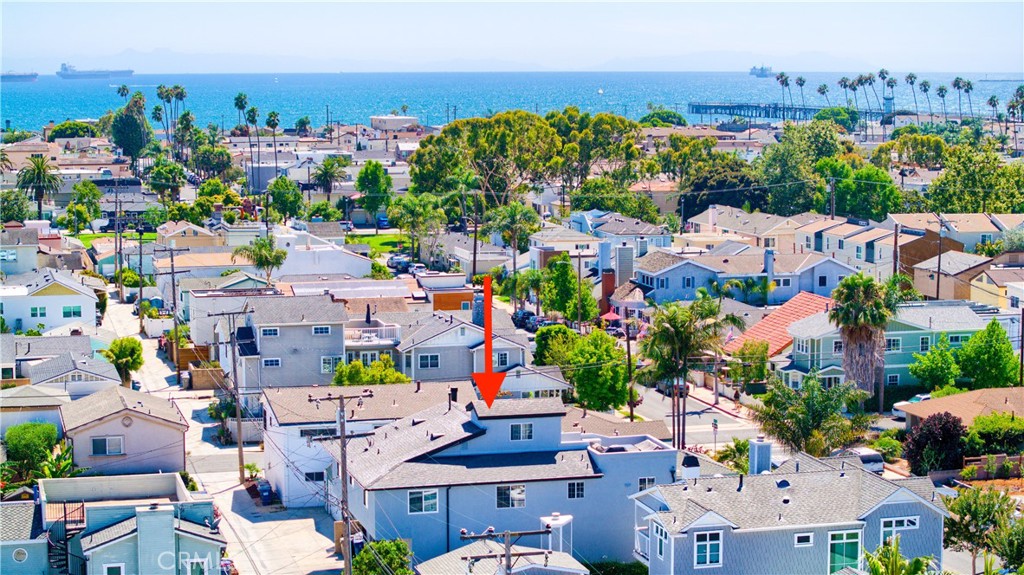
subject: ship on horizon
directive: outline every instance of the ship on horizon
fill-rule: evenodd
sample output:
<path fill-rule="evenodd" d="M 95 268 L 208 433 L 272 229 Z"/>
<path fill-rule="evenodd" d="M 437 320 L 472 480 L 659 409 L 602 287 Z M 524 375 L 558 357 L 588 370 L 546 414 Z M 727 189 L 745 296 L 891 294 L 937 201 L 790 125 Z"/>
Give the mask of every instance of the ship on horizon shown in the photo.
<path fill-rule="evenodd" d="M 116 70 L 78 70 L 76 67 L 62 62 L 60 70 L 55 74 L 59 77 L 65 79 L 106 79 L 118 77 L 129 77 L 133 75 L 134 71 L 130 69 Z"/>
<path fill-rule="evenodd" d="M 771 66 L 760 66 L 755 66 L 750 69 L 749 75 L 751 75 L 760 78 L 766 78 L 771 77 L 773 72 L 772 67 Z"/>
<path fill-rule="evenodd" d="M 0 82 L 33 82 L 37 80 L 39 74 L 34 72 L 24 73 L 9 71 L 0 73 Z"/>

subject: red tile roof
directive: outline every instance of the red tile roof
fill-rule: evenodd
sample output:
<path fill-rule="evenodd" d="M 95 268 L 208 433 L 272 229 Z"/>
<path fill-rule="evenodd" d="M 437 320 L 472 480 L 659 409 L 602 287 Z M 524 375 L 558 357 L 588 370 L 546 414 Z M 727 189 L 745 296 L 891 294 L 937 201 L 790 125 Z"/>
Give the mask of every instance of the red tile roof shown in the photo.
<path fill-rule="evenodd" d="M 732 353 L 738 351 L 745 341 L 754 340 L 766 341 L 769 343 L 768 358 L 772 357 L 780 353 L 791 344 L 792 338 L 787 330 L 792 323 L 828 309 L 834 303 L 831 298 L 803 291 L 776 309 L 737 338 L 725 344 L 725 352 Z"/>

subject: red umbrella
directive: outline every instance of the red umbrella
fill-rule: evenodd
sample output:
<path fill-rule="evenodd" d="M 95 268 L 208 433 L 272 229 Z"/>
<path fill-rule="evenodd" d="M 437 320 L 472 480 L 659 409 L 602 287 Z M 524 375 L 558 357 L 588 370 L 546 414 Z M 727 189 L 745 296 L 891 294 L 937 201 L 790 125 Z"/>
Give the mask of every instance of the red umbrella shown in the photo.
<path fill-rule="evenodd" d="M 621 316 L 612 311 L 610 311 L 605 314 L 600 316 L 600 319 L 607 321 L 616 321 L 621 319 Z"/>

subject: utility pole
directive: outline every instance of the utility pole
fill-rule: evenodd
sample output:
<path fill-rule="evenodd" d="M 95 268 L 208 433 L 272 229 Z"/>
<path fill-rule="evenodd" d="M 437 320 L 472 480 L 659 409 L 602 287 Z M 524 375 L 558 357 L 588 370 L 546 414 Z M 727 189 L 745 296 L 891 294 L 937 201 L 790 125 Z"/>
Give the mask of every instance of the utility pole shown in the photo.
<path fill-rule="evenodd" d="M 143 274 L 143 270 L 142 255 L 143 257 L 142 242 L 144 231 L 139 223 L 138 232 L 139 254 L 138 272 L 140 287 L 140 296 L 141 294 L 141 289 Z M 140 337 L 144 330 L 144 319 L 141 308 L 141 302 L 140 300 L 139 313 L 139 329 Z"/>
<path fill-rule="evenodd" d="M 247 303 L 240 311 L 232 312 L 208 313 L 206 317 L 215 317 L 224 316 L 228 317 L 230 337 L 230 343 L 232 347 L 232 369 L 231 374 L 232 384 L 235 401 L 236 435 L 239 481 L 242 485 L 245 479 L 243 441 L 242 437 L 241 396 L 238 377 L 239 373 L 239 367 L 237 361 L 239 355 L 238 350 L 237 331 L 234 318 L 239 315 L 245 315 L 253 313 L 254 309 L 249 309 Z"/>
<path fill-rule="evenodd" d="M 495 531 L 493 527 L 488 527 L 484 533 L 480 534 L 468 533 L 466 529 L 460 531 L 460 540 L 478 540 L 482 539 L 493 540 L 502 539 L 504 550 L 499 553 L 495 553 L 465 556 L 460 559 L 468 562 L 467 572 L 472 572 L 472 565 L 477 561 L 483 559 L 493 559 L 502 563 L 503 575 L 513 575 L 513 558 L 542 555 L 546 557 L 553 552 L 548 550 L 512 552 L 513 538 L 517 539 L 524 536 L 543 535 L 551 535 L 551 526 L 546 526 L 543 530 L 513 531 L 507 530 L 500 534 Z"/>
<path fill-rule="evenodd" d="M 1022 306 L 1021 316 L 1020 320 L 1021 322 L 1018 345 L 1019 347 L 1018 352 L 1020 357 L 1019 376 L 1018 385 L 1024 387 L 1024 306 Z"/>
<path fill-rule="evenodd" d="M 628 319 L 623 322 L 625 332 L 627 359 L 627 372 L 629 388 L 629 398 L 628 402 L 629 408 L 629 421 L 635 421 L 634 410 L 636 402 L 634 397 L 635 389 L 633 382 L 633 375 L 634 365 L 632 360 L 631 347 L 631 323 Z"/>
<path fill-rule="evenodd" d="M 325 401 L 338 401 L 337 416 L 337 423 L 339 434 L 340 460 L 340 467 L 339 474 L 341 494 L 341 506 L 345 543 L 343 547 L 344 569 L 344 575 L 352 575 L 351 546 L 351 516 L 349 511 L 347 457 L 346 424 L 345 399 L 365 397 L 364 394 L 349 396 L 339 395 L 335 396 L 330 393 L 322 397 L 315 397 L 309 393 L 308 402 L 317 404 L 318 409 L 320 402 Z"/>
<path fill-rule="evenodd" d="M 936 282 L 935 299 L 940 300 L 940 290 L 942 270 L 942 246 L 943 234 L 940 226 L 938 245 L 938 256 L 936 274 Z"/>
<path fill-rule="evenodd" d="M 582 335 L 582 251 L 577 251 L 578 273 L 577 313 L 577 325 Z"/>
<path fill-rule="evenodd" d="M 114 216 L 115 264 L 115 275 L 117 278 L 117 283 L 119 299 L 124 302 L 123 281 L 122 274 L 120 273 L 121 267 L 121 254 L 122 252 L 120 242 L 120 215 L 121 209 L 119 197 L 120 188 L 117 179 L 115 179 L 115 212 Z M 141 275 L 139 288 L 141 293 Z"/>
<path fill-rule="evenodd" d="M 828 186 L 830 195 L 830 210 L 831 220 L 835 221 L 835 182 L 834 178 L 830 178 Z"/>
<path fill-rule="evenodd" d="M 893 275 L 897 275 L 900 272 L 899 255 L 900 224 L 896 223 L 894 227 L 894 236 L 893 259 Z"/>
<path fill-rule="evenodd" d="M 180 389 L 182 383 L 178 357 L 179 346 L 178 342 L 179 338 L 179 329 L 177 299 L 177 288 L 175 262 L 175 253 L 180 252 L 187 252 L 190 248 L 174 248 L 172 239 L 172 247 L 165 247 L 154 250 L 163 253 L 170 253 L 170 272 L 164 272 L 156 275 L 171 275 L 172 303 L 172 315 L 174 327 L 172 335 L 172 345 L 174 350 L 173 359 L 175 365 L 176 377 L 176 382 Z M 139 298 L 141 298 L 142 291 L 140 278 Z"/>

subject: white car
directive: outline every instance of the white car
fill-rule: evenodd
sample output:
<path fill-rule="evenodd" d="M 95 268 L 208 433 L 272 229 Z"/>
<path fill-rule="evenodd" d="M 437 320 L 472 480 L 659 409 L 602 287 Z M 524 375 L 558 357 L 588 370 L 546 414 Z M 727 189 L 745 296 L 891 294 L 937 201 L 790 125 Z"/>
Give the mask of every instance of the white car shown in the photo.
<path fill-rule="evenodd" d="M 426 265 L 421 263 L 410 265 L 409 269 L 409 273 L 416 276 L 427 271 Z"/>
<path fill-rule="evenodd" d="M 884 470 L 884 458 L 879 452 L 873 449 L 865 447 L 856 447 L 847 449 L 840 454 L 859 457 L 865 470 L 881 475 Z"/>
<path fill-rule="evenodd" d="M 913 404 L 931 399 L 930 394 L 917 394 L 908 401 L 898 402 L 893 405 L 892 416 L 897 419 L 905 419 L 907 414 L 900 408 Z"/>

